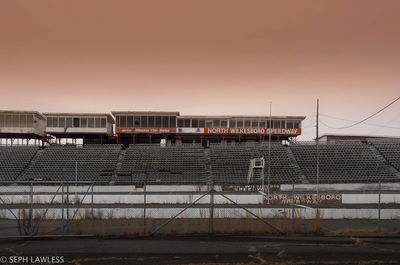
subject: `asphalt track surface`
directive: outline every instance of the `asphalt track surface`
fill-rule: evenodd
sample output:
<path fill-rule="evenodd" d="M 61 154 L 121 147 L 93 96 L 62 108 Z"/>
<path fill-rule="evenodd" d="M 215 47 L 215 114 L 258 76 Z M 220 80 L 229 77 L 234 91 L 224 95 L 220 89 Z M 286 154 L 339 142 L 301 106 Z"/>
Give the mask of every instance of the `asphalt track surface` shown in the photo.
<path fill-rule="evenodd" d="M 0 240 L 0 258 L 17 255 L 22 256 L 63 256 L 64 264 L 79 264 L 83 265 L 92 264 L 223 264 L 320 264 L 400 264 L 400 238 L 371 238 L 296 236 L 276 236 L 272 237 L 262 236 L 199 236 L 195 237 L 157 237 L 133 239 L 70 238 L 54 239 L 34 239 Z"/>

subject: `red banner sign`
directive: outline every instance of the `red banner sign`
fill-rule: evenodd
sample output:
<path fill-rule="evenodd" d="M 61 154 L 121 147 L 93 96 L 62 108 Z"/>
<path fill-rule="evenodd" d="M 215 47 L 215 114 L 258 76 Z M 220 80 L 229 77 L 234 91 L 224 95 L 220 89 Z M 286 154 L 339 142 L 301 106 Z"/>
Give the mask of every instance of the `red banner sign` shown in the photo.
<path fill-rule="evenodd" d="M 209 134 L 257 134 L 268 135 L 271 129 L 271 134 L 276 135 L 300 135 L 301 133 L 301 129 L 287 129 L 283 128 L 281 129 L 255 128 L 205 128 L 205 129 L 204 133 Z"/>
<path fill-rule="evenodd" d="M 136 134 L 143 133 L 159 134 L 168 133 L 175 133 L 177 129 L 173 128 L 116 128 L 117 133 L 138 133 Z"/>

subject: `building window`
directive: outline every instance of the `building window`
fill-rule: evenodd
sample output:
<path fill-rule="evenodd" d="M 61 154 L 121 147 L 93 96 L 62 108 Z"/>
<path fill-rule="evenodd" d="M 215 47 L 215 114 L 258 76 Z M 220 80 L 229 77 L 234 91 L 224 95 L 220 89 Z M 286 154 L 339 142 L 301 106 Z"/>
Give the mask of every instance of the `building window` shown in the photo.
<path fill-rule="evenodd" d="M 33 125 L 34 121 L 34 116 L 32 115 L 27 115 L 27 127 L 31 127 L 35 126 Z"/>
<path fill-rule="evenodd" d="M 237 128 L 243 128 L 244 126 L 244 124 L 243 120 L 237 120 Z"/>
<path fill-rule="evenodd" d="M 220 124 L 220 120 L 214 120 L 213 123 L 213 127 L 220 127 L 221 125 Z"/>
<path fill-rule="evenodd" d="M 273 128 L 281 128 L 281 120 L 274 120 L 273 123 Z"/>
<path fill-rule="evenodd" d="M 47 120 L 47 127 L 53 127 L 53 121 L 51 117 L 48 117 Z"/>
<path fill-rule="evenodd" d="M 144 128 L 148 127 L 147 116 L 141 116 L 141 127 Z"/>
<path fill-rule="evenodd" d="M 101 118 L 100 122 L 101 120 L 101 128 L 106 128 L 106 118 Z"/>
<path fill-rule="evenodd" d="M 209 128 L 213 127 L 213 121 L 211 120 L 206 120 L 205 123 L 205 127 Z"/>
<path fill-rule="evenodd" d="M 100 128 L 101 126 L 100 122 L 100 118 L 95 118 L 95 128 Z M 125 115 L 125 119 L 126 121 L 126 117 Z"/>
<path fill-rule="evenodd" d="M 169 119 L 169 126 L 172 128 L 176 128 L 176 116 L 170 116 Z"/>
<path fill-rule="evenodd" d="M 73 118 L 73 127 L 76 128 L 80 127 L 80 118 Z"/>
<path fill-rule="evenodd" d="M 251 127 L 251 121 L 249 120 L 245 120 L 244 123 L 244 127 L 248 128 Z"/>
<path fill-rule="evenodd" d="M 152 128 L 155 127 L 155 117 L 153 116 L 149 116 L 148 119 L 148 127 Z"/>
<path fill-rule="evenodd" d="M 288 120 L 287 123 L 287 128 L 290 129 L 295 128 L 293 127 L 294 125 L 292 120 Z"/>
<path fill-rule="evenodd" d="M 81 128 L 87 128 L 87 118 L 81 118 Z"/>
<path fill-rule="evenodd" d="M 190 121 L 192 120 L 188 119 L 185 119 L 184 122 L 184 127 L 186 128 L 190 128 Z"/>
<path fill-rule="evenodd" d="M 58 118 L 59 124 L 58 122 L 58 127 L 60 127 L 64 128 L 65 126 L 65 118 L 64 117 L 60 117 Z"/>
<path fill-rule="evenodd" d="M 66 126 L 67 128 L 71 128 L 72 126 L 72 118 L 66 118 Z"/>
<path fill-rule="evenodd" d="M 229 120 L 229 128 L 236 128 L 236 120 Z"/>
<path fill-rule="evenodd" d="M 5 116 L 1 114 L 0 115 L 0 127 L 5 127 L 5 126 L 4 122 L 5 124 L 4 120 L 6 120 L 4 118 Z"/>
<path fill-rule="evenodd" d="M 127 127 L 127 116 L 120 116 L 120 127 L 124 127 L 123 128 Z"/>
<path fill-rule="evenodd" d="M 221 122 L 220 126 L 223 128 L 227 128 L 227 120 L 221 120 Z"/>
<path fill-rule="evenodd" d="M 6 115 L 5 118 L 5 124 L 6 122 L 5 126 L 8 127 L 12 127 L 12 115 Z"/>
<path fill-rule="evenodd" d="M 300 121 L 294 121 L 293 124 L 294 124 L 294 128 L 298 129 L 299 127 L 300 129 Z"/>
<path fill-rule="evenodd" d="M 182 119 L 178 119 L 177 121 L 178 123 L 177 127 L 181 128 L 184 127 L 184 125 L 183 127 L 184 123 Z"/>
<path fill-rule="evenodd" d="M 140 126 L 140 116 L 134 116 L 134 126 L 135 128 L 139 128 Z"/>
<path fill-rule="evenodd" d="M 22 115 L 24 114 L 20 115 L 20 127 L 27 127 L 27 115 Z"/>
<path fill-rule="evenodd" d="M 94 124 L 94 118 L 88 118 L 88 128 L 94 128 L 95 127 Z"/>
<path fill-rule="evenodd" d="M 252 124 L 251 127 L 254 128 L 258 128 L 259 127 L 258 120 L 252 120 Z"/>
<path fill-rule="evenodd" d="M 199 126 L 198 124 L 199 128 L 205 128 L 205 120 L 199 120 Z"/>
<path fill-rule="evenodd" d="M 52 127 L 58 127 L 58 122 L 59 124 L 58 117 L 54 117 L 50 119 L 52 119 Z"/>
<path fill-rule="evenodd" d="M 20 127 L 20 119 L 19 115 L 12 115 L 12 127 Z"/>
<path fill-rule="evenodd" d="M 165 128 L 169 128 L 169 120 L 168 116 L 162 116 L 162 126 L 160 127 Z"/>
<path fill-rule="evenodd" d="M 190 127 L 194 128 L 198 128 L 199 124 L 199 120 L 195 119 L 192 119 L 192 126 Z"/>
<path fill-rule="evenodd" d="M 266 123 L 265 120 L 260 120 L 259 123 L 259 127 L 261 128 L 265 128 L 266 127 Z"/>
<path fill-rule="evenodd" d="M 161 116 L 156 116 L 155 119 L 155 127 L 157 128 L 161 128 L 162 126 L 162 121 Z"/>
<path fill-rule="evenodd" d="M 132 128 L 133 126 L 133 116 L 127 116 L 127 126 L 128 128 Z M 106 127 L 101 127 L 104 128 Z"/>

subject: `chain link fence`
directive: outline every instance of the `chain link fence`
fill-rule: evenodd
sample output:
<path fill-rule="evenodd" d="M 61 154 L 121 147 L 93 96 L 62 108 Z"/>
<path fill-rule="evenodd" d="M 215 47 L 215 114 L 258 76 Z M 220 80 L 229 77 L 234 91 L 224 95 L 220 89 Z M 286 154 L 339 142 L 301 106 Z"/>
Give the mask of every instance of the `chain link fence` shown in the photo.
<path fill-rule="evenodd" d="M 332 184 L 319 185 L 318 192 L 315 184 L 285 184 L 272 186 L 267 195 L 261 186 L 251 185 L 105 185 L 89 182 L 36 182 L 0 182 L 0 236 L 4 238 L 19 237 L 104 236 L 136 236 L 202 234 L 277 234 L 300 233 L 338 233 L 345 230 L 363 230 L 376 231 L 384 229 L 396 234 L 400 223 L 400 184 L 393 183 L 349 184 Z"/>

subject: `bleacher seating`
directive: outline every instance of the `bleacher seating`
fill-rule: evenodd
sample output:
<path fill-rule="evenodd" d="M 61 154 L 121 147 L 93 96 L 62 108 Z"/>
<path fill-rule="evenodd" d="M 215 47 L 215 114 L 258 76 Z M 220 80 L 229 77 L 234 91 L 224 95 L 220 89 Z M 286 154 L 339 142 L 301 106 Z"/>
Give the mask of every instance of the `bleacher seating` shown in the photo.
<path fill-rule="evenodd" d="M 116 145 L 88 145 L 83 147 L 67 146 L 54 146 L 48 147 L 38 153 L 37 157 L 33 160 L 31 165 L 19 180 L 34 179 L 45 179 L 53 181 L 75 181 L 76 177 L 80 181 L 110 181 L 116 167 L 116 164 L 120 150 L 120 146 Z"/>
<path fill-rule="evenodd" d="M 394 167 L 398 170 L 400 170 L 400 139 L 388 138 L 370 138 L 369 137 L 368 142 L 374 145 L 388 162 Z"/>
<path fill-rule="evenodd" d="M 41 148 L 33 146 L 0 146 L 0 181 L 42 180 L 61 181 L 75 181 L 77 171 L 77 181 L 84 181 L 126 183 L 141 185 L 145 183 L 152 184 L 204 184 L 212 182 L 216 184 L 246 184 L 250 162 L 252 158 L 265 158 L 264 180 L 268 179 L 268 160 L 271 164 L 269 177 L 271 184 L 290 183 L 317 183 L 317 148 L 314 142 L 310 143 L 303 142 L 285 146 L 278 143 L 272 143 L 270 161 L 268 157 L 269 150 L 268 143 L 212 144 L 207 149 L 200 145 L 186 144 L 161 146 L 156 144 L 150 145 L 131 145 L 125 150 L 119 145 L 52 146 Z M 400 140 L 386 139 L 368 139 L 368 143 L 354 142 L 342 142 L 328 143 L 320 142 L 319 149 L 319 183 L 328 183 L 400 182 Z M 260 183 L 260 175 L 256 175 L 252 183 Z"/>
<path fill-rule="evenodd" d="M 146 183 L 185 184 L 205 183 L 206 179 L 205 163 L 204 148 L 200 145 L 185 144 L 176 146 L 147 145 L 131 145 L 127 150 L 120 170 L 118 173 L 118 181 L 142 184 L 146 181 Z"/>
<path fill-rule="evenodd" d="M 333 144 L 323 143 L 319 143 L 319 183 L 336 183 L 359 182 L 395 181 L 400 180 L 383 162 L 379 160 L 366 144 L 352 141 L 353 142 L 337 142 Z M 318 154 L 316 145 L 314 142 L 310 144 L 303 143 L 291 145 L 291 149 L 299 165 L 309 181 L 314 183 L 317 182 L 317 158 Z"/>
<path fill-rule="evenodd" d="M 268 143 L 258 144 L 260 143 L 241 143 L 243 144 L 231 145 L 211 145 L 211 166 L 214 179 L 214 183 L 247 183 L 247 178 L 250 162 L 251 159 L 264 157 L 265 161 L 264 177 L 265 181 L 268 177 L 268 156 L 269 152 Z M 300 182 L 288 157 L 288 154 L 283 145 L 278 143 L 272 143 L 270 160 L 271 166 L 271 172 L 270 179 L 271 183 L 295 183 Z"/>
<path fill-rule="evenodd" d="M 16 179 L 20 174 L 27 166 L 36 153 L 39 147 L 33 146 L 0 146 L 0 181 L 12 181 Z"/>

